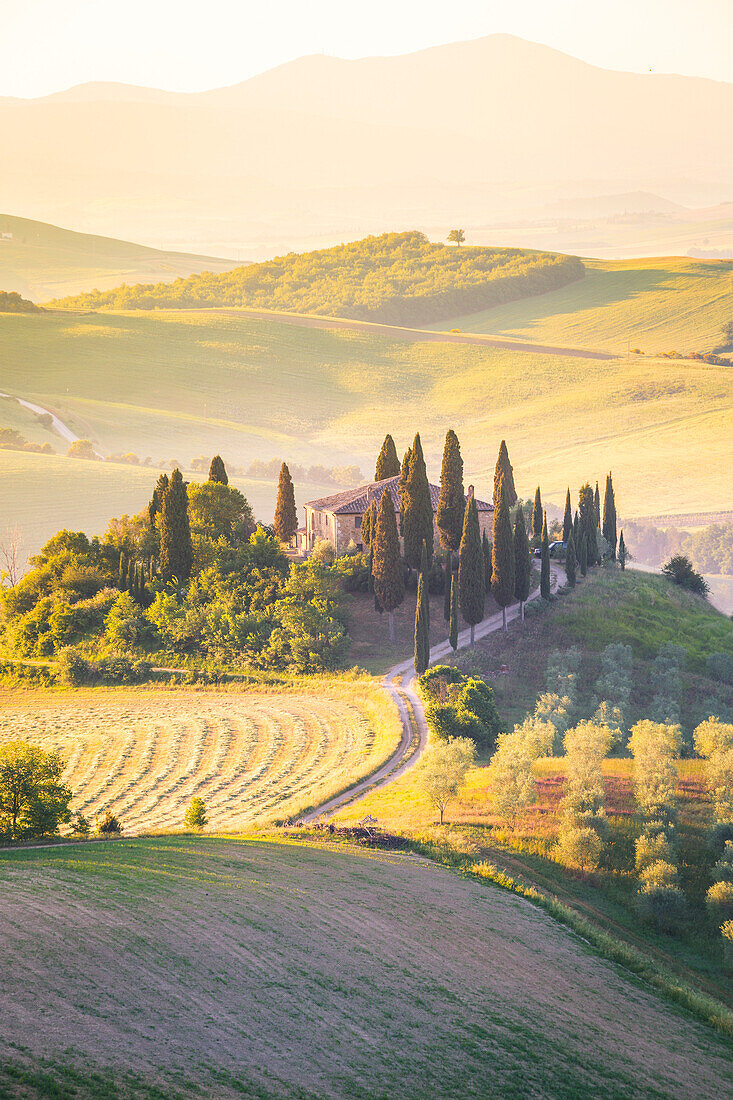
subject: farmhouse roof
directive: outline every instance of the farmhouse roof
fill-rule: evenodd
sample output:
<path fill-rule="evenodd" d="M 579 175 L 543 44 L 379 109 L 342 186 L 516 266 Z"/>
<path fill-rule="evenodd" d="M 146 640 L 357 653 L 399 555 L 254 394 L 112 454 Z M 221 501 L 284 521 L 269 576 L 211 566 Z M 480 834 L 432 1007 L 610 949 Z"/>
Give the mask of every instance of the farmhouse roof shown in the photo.
<path fill-rule="evenodd" d="M 399 488 L 399 476 L 378 481 L 374 481 L 367 484 L 322 498 L 307 502 L 305 506 L 318 511 L 323 511 L 335 514 L 364 514 L 373 499 L 378 506 L 385 491 L 390 492 L 396 513 L 400 511 Z M 439 486 L 429 484 L 433 512 L 437 511 L 440 492 Z M 492 504 L 476 499 L 478 512 L 493 512 Z"/>

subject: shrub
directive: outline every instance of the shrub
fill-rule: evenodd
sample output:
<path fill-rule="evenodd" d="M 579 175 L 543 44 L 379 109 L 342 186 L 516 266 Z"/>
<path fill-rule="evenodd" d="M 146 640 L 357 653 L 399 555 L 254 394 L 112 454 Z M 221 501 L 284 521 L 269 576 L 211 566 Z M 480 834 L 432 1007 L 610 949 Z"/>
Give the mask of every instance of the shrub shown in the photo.
<path fill-rule="evenodd" d="M 721 857 L 713 867 L 712 874 L 714 881 L 721 882 L 721 881 L 733 883 L 733 841 L 726 841 L 724 850 Z"/>
<path fill-rule="evenodd" d="M 309 559 L 327 566 L 333 565 L 335 560 L 335 550 L 333 544 L 327 539 L 318 539 L 315 543 Z"/>
<path fill-rule="evenodd" d="M 71 822 L 71 831 L 74 836 L 81 837 L 88 837 L 91 830 L 90 824 L 87 818 L 79 811 Z"/>
<path fill-rule="evenodd" d="M 723 653 L 716 653 L 709 656 L 706 663 L 708 675 L 712 678 L 727 684 L 733 684 L 733 654 Z"/>
<path fill-rule="evenodd" d="M 143 682 L 149 678 L 152 666 L 149 661 L 131 659 L 125 656 L 113 656 L 104 659 L 92 666 L 97 675 L 103 682 L 113 684 L 135 684 Z"/>
<path fill-rule="evenodd" d="M 603 853 L 603 843 L 596 829 L 586 826 L 569 825 L 562 828 L 555 852 L 556 858 L 565 865 L 577 867 L 583 875 L 588 870 L 593 870 L 598 867 Z"/>
<path fill-rule="evenodd" d="M 133 646 L 142 642 L 151 634 L 151 625 L 144 615 L 141 607 L 129 592 L 123 592 L 117 597 L 105 619 L 105 633 L 107 640 L 114 644 Z"/>
<path fill-rule="evenodd" d="M 675 555 L 663 566 L 661 573 L 676 584 L 702 597 L 707 597 L 710 588 L 701 574 L 694 570 L 692 563 L 689 558 L 683 555 Z"/>
<path fill-rule="evenodd" d="M 639 878 L 643 889 L 677 886 L 677 869 L 673 863 L 660 859 L 645 866 L 640 873 Z"/>
<path fill-rule="evenodd" d="M 96 820 L 96 830 L 98 834 L 104 836 L 121 835 L 123 830 L 120 820 L 109 810 L 107 810 L 104 817 L 101 821 Z"/>
<path fill-rule="evenodd" d="M 640 889 L 636 897 L 636 905 L 641 918 L 648 923 L 656 926 L 659 930 L 670 933 L 677 931 L 687 915 L 687 905 L 683 892 L 676 886 L 651 886 Z"/>
<path fill-rule="evenodd" d="M 57 657 L 57 675 L 60 683 L 69 686 L 79 686 L 88 682 L 91 675 L 89 662 L 83 658 L 77 649 L 69 646 L 60 650 Z"/>
<path fill-rule="evenodd" d="M 184 816 L 184 824 L 193 829 L 200 831 L 205 827 L 208 821 L 205 804 L 202 798 L 195 796 L 191 800 Z"/>
<path fill-rule="evenodd" d="M 728 842 L 733 842 L 733 822 L 717 822 L 710 831 L 708 835 L 708 847 L 714 859 L 719 859 L 722 855 Z"/>
<path fill-rule="evenodd" d="M 668 863 L 672 862 L 672 852 L 670 843 L 663 832 L 652 835 L 645 833 L 638 837 L 635 844 L 635 865 L 638 873 L 645 871 L 648 867 L 660 861 Z"/>
<path fill-rule="evenodd" d="M 728 920 L 733 920 L 733 883 L 728 881 L 720 881 L 713 884 L 706 893 L 706 907 L 717 926 Z"/>

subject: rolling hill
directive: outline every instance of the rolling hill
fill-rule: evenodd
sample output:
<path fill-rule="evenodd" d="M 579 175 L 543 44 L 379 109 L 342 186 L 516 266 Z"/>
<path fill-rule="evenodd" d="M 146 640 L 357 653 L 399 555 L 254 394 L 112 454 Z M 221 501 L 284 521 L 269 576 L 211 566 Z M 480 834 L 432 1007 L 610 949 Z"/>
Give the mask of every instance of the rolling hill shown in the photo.
<path fill-rule="evenodd" d="M 223 272 L 234 266 L 233 262 L 210 257 L 163 251 L 116 239 L 75 232 L 41 222 L 0 214 L 0 290 L 17 292 L 37 302 L 94 289 L 105 290 L 122 284 L 145 281 L 168 282 L 179 277 L 204 271 Z"/>

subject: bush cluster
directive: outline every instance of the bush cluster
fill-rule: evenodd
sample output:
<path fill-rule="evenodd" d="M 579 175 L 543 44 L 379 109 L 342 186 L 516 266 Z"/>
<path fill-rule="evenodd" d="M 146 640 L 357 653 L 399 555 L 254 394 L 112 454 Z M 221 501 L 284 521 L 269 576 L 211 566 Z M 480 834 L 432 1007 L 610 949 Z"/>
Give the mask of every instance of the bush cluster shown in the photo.
<path fill-rule="evenodd" d="M 506 729 L 496 706 L 493 689 L 482 679 L 466 676 L 452 666 L 437 665 L 427 670 L 419 680 L 420 688 L 427 702 L 425 712 L 428 723 L 433 733 L 441 740 L 456 737 L 469 737 L 483 752 L 492 752 L 496 744 L 497 737 Z"/>

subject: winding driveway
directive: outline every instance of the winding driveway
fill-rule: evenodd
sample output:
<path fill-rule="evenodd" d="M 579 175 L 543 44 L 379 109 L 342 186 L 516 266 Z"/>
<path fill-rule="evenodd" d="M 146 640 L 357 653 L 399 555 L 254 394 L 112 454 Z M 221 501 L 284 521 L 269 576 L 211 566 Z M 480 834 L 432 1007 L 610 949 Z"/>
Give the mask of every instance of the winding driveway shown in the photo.
<path fill-rule="evenodd" d="M 46 415 L 51 416 L 52 426 L 56 433 L 69 443 L 77 442 L 80 438 L 50 410 L 36 404 L 29 402 L 14 395 L 0 392 L 0 398 L 6 398 L 17 401 L 20 405 L 28 409 L 38 415 Z M 104 457 L 95 451 L 95 453 L 99 459 Z"/>

